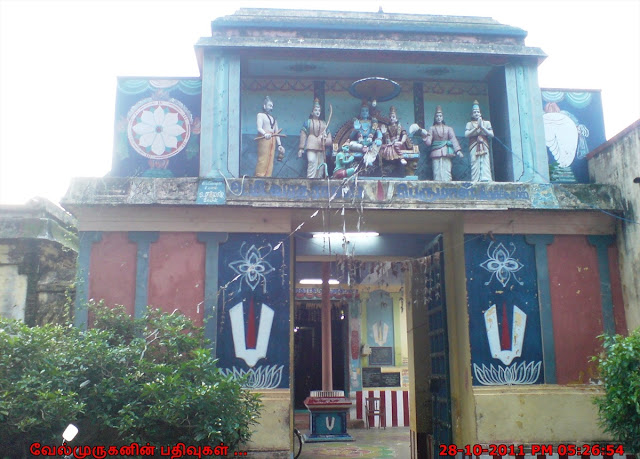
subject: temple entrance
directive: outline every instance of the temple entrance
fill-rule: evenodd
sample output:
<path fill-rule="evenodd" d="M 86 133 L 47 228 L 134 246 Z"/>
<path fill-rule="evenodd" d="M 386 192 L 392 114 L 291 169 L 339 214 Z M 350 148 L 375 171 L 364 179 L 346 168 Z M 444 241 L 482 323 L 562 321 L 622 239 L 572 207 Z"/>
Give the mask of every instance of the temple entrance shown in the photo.
<path fill-rule="evenodd" d="M 357 247 L 364 253 L 349 257 L 319 255 L 314 253 L 313 240 L 300 238 L 297 247 L 294 335 L 294 403 L 300 417 L 305 415 L 303 402 L 310 392 L 319 389 L 322 381 L 321 310 L 322 285 L 306 286 L 301 281 L 307 278 L 319 279 L 320 267 L 324 262 L 330 265 L 331 319 L 332 338 L 331 347 L 333 389 L 343 391 L 353 404 L 348 413 L 349 429 L 372 427 L 383 430 L 397 427 L 406 431 L 412 458 L 427 457 L 436 445 L 452 442 L 449 354 L 445 290 L 443 234 L 419 235 L 394 234 L 381 236 L 376 240 L 359 241 Z M 371 419 L 367 416 L 366 405 L 371 397 L 379 399 L 383 409 L 383 415 Z"/>

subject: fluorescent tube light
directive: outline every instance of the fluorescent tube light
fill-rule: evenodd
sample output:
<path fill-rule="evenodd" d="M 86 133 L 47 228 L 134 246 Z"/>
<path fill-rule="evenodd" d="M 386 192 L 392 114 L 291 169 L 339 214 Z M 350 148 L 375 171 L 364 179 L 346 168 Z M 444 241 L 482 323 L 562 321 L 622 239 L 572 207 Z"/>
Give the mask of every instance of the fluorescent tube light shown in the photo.
<path fill-rule="evenodd" d="M 305 279 L 301 279 L 299 282 L 300 284 L 309 285 L 322 285 L 322 279 L 316 278 L 309 278 Z M 329 279 L 329 284 L 331 285 L 335 285 L 339 284 L 339 281 L 335 279 Z"/>
<path fill-rule="evenodd" d="M 379 232 L 348 232 L 344 233 L 338 232 L 325 232 L 321 233 L 312 233 L 313 238 L 342 238 L 343 236 L 349 239 L 362 238 L 375 237 L 379 236 Z"/>

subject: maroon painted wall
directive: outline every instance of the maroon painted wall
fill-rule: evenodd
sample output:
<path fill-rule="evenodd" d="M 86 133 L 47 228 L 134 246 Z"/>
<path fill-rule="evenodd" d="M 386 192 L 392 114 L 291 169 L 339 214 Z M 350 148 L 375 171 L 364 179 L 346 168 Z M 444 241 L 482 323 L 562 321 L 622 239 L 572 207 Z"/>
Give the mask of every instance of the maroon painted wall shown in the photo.
<path fill-rule="evenodd" d="M 169 313 L 177 309 L 192 320 L 198 326 L 203 326 L 205 269 L 205 245 L 197 241 L 197 233 L 188 233 L 168 232 L 159 234 L 158 240 L 151 244 L 149 255 L 149 276 L 148 303 Z"/>
<path fill-rule="evenodd" d="M 603 321 L 599 271 L 596 248 L 589 244 L 586 236 L 555 236 L 554 241 L 548 248 L 549 272 L 556 358 L 557 384 L 578 384 L 589 383 L 589 379 L 595 376 L 595 366 L 589 359 L 600 352 L 601 346 L 597 336 L 603 334 Z M 616 248 L 609 248 L 609 260 L 616 327 L 616 331 L 625 330 L 619 272 Z"/>
<path fill-rule="evenodd" d="M 104 232 L 100 241 L 93 244 L 91 253 L 89 283 L 89 298 L 97 301 L 103 299 L 107 306 L 123 305 L 128 313 L 134 315 L 137 245 L 129 241 L 127 232 Z"/>

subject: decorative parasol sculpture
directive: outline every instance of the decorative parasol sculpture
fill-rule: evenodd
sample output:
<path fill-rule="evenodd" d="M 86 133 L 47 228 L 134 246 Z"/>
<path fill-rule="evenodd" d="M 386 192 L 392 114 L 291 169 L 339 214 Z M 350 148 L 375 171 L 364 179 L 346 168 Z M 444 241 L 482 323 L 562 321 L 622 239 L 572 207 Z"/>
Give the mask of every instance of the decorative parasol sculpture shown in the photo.
<path fill-rule="evenodd" d="M 401 90 L 400 85 L 396 82 L 387 78 L 381 77 L 370 77 L 354 81 L 349 88 L 349 93 L 353 96 L 361 100 L 367 100 L 371 102 L 372 107 L 376 107 L 377 102 L 382 102 L 390 100 L 398 96 Z"/>

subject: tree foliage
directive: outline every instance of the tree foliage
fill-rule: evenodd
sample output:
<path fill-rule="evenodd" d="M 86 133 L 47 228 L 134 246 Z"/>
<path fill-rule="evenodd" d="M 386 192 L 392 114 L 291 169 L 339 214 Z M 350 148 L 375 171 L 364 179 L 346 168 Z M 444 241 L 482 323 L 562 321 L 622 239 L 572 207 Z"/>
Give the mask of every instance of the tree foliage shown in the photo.
<path fill-rule="evenodd" d="M 204 346 L 203 331 L 181 314 L 168 314 L 149 309 L 143 318 L 133 319 L 121 308 L 94 307 L 95 326 L 85 332 L 71 326 L 49 325 L 31 328 L 20 322 L 0 319 L 0 444 L 10 457 L 27 457 L 30 443 L 60 445 L 62 432 L 70 422 L 79 427 L 79 433 L 73 443 L 77 445 L 126 445 L 133 442 L 172 446 L 179 442 L 189 445 L 214 446 L 222 442 L 233 448 L 249 439 L 252 425 L 256 422 L 261 404 L 258 396 L 242 389 L 239 383 L 221 373 L 210 353 Z"/>
<path fill-rule="evenodd" d="M 598 363 L 598 367 L 603 383 L 605 395 L 594 400 L 598 408 L 602 426 L 619 442 L 624 445 L 626 453 L 640 453 L 640 329 L 635 332 L 626 337 L 618 335 L 601 337 L 603 341 L 604 352 L 601 356 L 592 358 Z"/>

